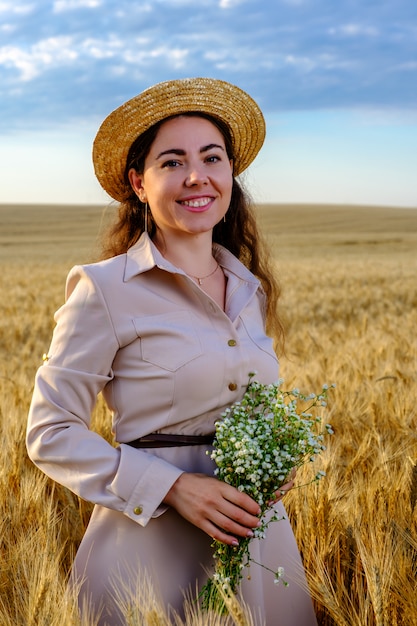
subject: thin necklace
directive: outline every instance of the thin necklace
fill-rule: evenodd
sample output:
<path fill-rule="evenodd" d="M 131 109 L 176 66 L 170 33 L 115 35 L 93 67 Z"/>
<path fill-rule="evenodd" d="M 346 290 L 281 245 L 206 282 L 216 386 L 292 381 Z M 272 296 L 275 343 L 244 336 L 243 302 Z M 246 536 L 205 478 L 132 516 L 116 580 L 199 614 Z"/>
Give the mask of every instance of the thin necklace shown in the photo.
<path fill-rule="evenodd" d="M 202 277 L 198 277 L 190 274 L 186 274 L 197 281 L 200 286 L 202 285 L 203 281 L 212 276 L 216 272 L 219 267 L 219 263 L 217 262 L 216 261 L 216 266 L 214 270 L 210 273 L 207 275 Z"/>

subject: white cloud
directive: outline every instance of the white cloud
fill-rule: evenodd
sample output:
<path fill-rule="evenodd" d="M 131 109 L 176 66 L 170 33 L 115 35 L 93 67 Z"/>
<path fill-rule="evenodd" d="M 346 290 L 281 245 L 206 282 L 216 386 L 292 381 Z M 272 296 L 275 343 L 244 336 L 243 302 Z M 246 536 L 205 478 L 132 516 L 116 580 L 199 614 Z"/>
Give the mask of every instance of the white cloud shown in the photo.
<path fill-rule="evenodd" d="M 146 59 L 152 59 L 161 58 L 175 69 L 180 69 L 184 67 L 187 58 L 189 54 L 189 49 L 173 48 L 166 46 L 161 46 L 154 49 L 148 49 L 142 50 L 139 54 L 139 59 L 146 62 Z M 131 51 L 128 58 L 129 62 L 134 62 L 138 57 L 138 55 Z"/>
<path fill-rule="evenodd" d="M 150 0 L 155 6 L 159 4 L 164 4 L 168 6 L 168 8 L 176 7 L 177 8 L 183 8 L 189 6 L 195 8 L 196 4 L 195 0 Z M 204 6 L 210 6 L 214 0 L 200 0 L 199 3 L 200 8 Z M 142 6 L 140 6 L 140 10 L 142 10 Z"/>
<path fill-rule="evenodd" d="M 56 13 L 84 8 L 96 8 L 102 5 L 101 0 L 55 0 L 53 6 L 53 12 Z"/>
<path fill-rule="evenodd" d="M 15 26 L 11 24 L 8 23 L 0 25 L 0 31 L 4 33 L 9 34 L 16 30 L 16 26 Z"/>
<path fill-rule="evenodd" d="M 328 34 L 336 36 L 357 37 L 363 36 L 368 37 L 377 37 L 379 33 L 378 29 L 372 26 L 367 26 L 362 24 L 354 23 L 348 23 L 341 26 L 333 27 L 328 30 Z"/>
<path fill-rule="evenodd" d="M 286 4 L 292 6 L 301 6 L 308 3 L 304 0 L 282 0 L 284 4 Z"/>
<path fill-rule="evenodd" d="M 391 67 L 390 69 L 396 71 L 408 71 L 415 72 L 417 69 L 417 61 L 412 60 L 412 61 L 405 62 Z"/>
<path fill-rule="evenodd" d="M 34 45 L 27 51 L 15 46 L 5 46 L 0 49 L 0 65 L 7 67 L 12 67 L 20 71 L 20 79 L 25 82 L 32 80 L 38 76 L 46 68 L 75 60 L 78 57 L 76 51 L 70 48 L 72 41 L 70 37 L 65 36 L 54 37 L 42 40 Z"/>
<path fill-rule="evenodd" d="M 0 13 L 28 14 L 28 13 L 32 12 L 34 8 L 34 4 L 21 4 L 14 2 L 0 2 Z"/>
<path fill-rule="evenodd" d="M 177 70 L 183 67 L 187 58 L 189 54 L 189 50 L 181 49 L 174 49 L 169 51 L 168 58 L 169 56 L 168 60 Z"/>
<path fill-rule="evenodd" d="M 244 3 L 247 0 L 220 0 L 219 5 L 220 9 L 229 9 Z"/>
<path fill-rule="evenodd" d="M 153 7 L 151 3 L 140 2 L 140 5 L 133 6 L 126 9 L 124 9 L 121 7 L 116 10 L 113 16 L 121 20 L 125 19 L 132 20 L 132 10 L 138 12 L 142 15 L 146 13 L 150 13 L 153 11 Z"/>
<path fill-rule="evenodd" d="M 13 67 L 20 71 L 21 75 L 21 80 L 28 81 L 34 78 L 38 73 L 34 63 L 31 61 L 26 53 L 18 48 L 10 46 L 6 46 L 0 49 L 0 65 L 7 67 Z"/>
<path fill-rule="evenodd" d="M 253 59 L 257 58 L 257 68 L 261 71 L 277 71 L 283 67 L 292 68 L 299 72 L 310 73 L 316 71 L 346 70 L 354 67 L 354 62 L 338 58 L 336 55 L 327 54 L 319 54 L 310 56 L 293 54 L 280 55 L 273 50 L 233 47 L 234 48 L 228 49 L 210 51 L 204 54 L 204 59 L 214 64 L 217 69 L 224 71 L 231 71 L 235 72 L 250 71 L 253 67 Z"/>
<path fill-rule="evenodd" d="M 123 39 L 110 34 L 105 40 L 91 37 L 78 41 L 70 36 L 51 37 L 37 42 L 27 49 L 12 45 L 0 47 L 0 66 L 15 69 L 18 81 L 29 82 L 50 69 L 67 67 L 83 59 L 108 60 L 112 66 L 107 68 L 115 75 L 124 75 L 128 66 L 148 66 L 153 59 L 176 70 L 181 70 L 185 66 L 190 54 L 189 48 L 171 45 L 154 45 L 152 41 L 144 37 L 139 37 L 127 44 Z"/>
<path fill-rule="evenodd" d="M 112 36 L 106 40 L 102 40 L 91 38 L 86 39 L 79 45 L 79 49 L 83 51 L 88 56 L 92 58 L 98 59 L 113 58 L 124 46 L 122 40 L 116 37 Z"/>
<path fill-rule="evenodd" d="M 109 72 L 112 76 L 121 77 L 127 75 L 128 71 L 127 67 L 124 65 L 114 65 L 109 68 Z"/>
<path fill-rule="evenodd" d="M 204 54 L 204 58 L 209 61 L 211 61 L 215 63 L 221 62 L 227 58 L 229 54 L 227 50 L 212 50 L 210 51 L 209 51 Z"/>
<path fill-rule="evenodd" d="M 316 66 L 316 62 L 312 59 L 304 56 L 286 55 L 284 59 L 285 64 L 288 65 L 293 66 L 304 71 L 308 72 L 313 70 Z"/>

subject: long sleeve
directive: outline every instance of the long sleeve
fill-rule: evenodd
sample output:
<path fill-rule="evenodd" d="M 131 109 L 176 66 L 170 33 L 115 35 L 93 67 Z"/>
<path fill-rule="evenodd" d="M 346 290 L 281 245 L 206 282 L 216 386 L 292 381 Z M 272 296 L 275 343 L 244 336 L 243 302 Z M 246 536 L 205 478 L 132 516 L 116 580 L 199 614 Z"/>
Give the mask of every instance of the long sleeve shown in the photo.
<path fill-rule="evenodd" d="M 90 418 L 98 394 L 113 378 L 112 363 L 120 347 L 120 341 L 102 294 L 93 280 L 86 272 L 79 268 L 71 273 L 68 283 L 68 299 L 55 316 L 56 325 L 47 361 L 38 370 L 29 415 L 27 433 L 27 447 L 30 458 L 42 471 L 86 500 L 120 511 L 144 527 L 156 512 L 164 497 L 182 471 L 158 457 L 122 444 L 117 449 L 90 429 Z"/>

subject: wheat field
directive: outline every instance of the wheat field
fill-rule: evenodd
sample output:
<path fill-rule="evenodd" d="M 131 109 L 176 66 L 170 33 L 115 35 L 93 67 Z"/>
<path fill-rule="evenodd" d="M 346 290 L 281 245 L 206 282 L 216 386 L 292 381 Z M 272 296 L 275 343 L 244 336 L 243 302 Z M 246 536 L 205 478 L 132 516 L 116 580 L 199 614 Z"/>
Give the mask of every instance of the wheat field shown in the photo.
<path fill-rule="evenodd" d="M 330 397 L 328 420 L 335 430 L 321 459 L 299 471 L 297 479 L 302 485 L 320 468 L 327 472 L 322 482 L 287 494 L 285 501 L 303 558 L 320 626 L 417 626 L 417 278 L 417 210 L 382 207 L 306 206 L 260 206 L 259 217 L 270 244 L 282 286 L 282 309 L 287 329 L 286 355 L 281 358 L 281 371 L 286 387 L 296 386 L 307 391 L 319 391 L 323 382 L 337 384 Z M 0 626 L 81 626 L 73 600 L 66 592 L 66 580 L 73 557 L 92 507 L 43 476 L 28 460 L 23 440 L 35 372 L 48 348 L 53 325 L 53 314 L 63 301 L 65 275 L 73 264 L 94 260 L 98 233 L 112 213 L 113 207 L 0 206 L 1 313 L 0 318 L 0 424 L 2 441 L 0 479 L 1 509 Z M 252 624 L 251 615 L 231 605 L 229 618 L 203 615 L 191 606 L 184 625 Z M 144 590 L 149 596 L 148 609 L 128 620 L 129 625 L 168 625 L 164 610 L 154 601 L 151 590 Z M 100 400 L 94 414 L 94 426 L 109 438 L 109 419 Z M 86 619 L 82 626 L 94 626 L 94 620 Z"/>

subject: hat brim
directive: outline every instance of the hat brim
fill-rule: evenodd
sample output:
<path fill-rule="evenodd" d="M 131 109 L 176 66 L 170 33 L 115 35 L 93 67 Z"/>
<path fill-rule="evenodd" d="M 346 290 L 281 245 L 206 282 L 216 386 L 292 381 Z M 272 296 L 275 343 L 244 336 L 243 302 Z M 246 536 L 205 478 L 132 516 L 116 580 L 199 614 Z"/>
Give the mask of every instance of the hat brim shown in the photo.
<path fill-rule="evenodd" d="M 130 147 L 137 137 L 158 122 L 174 115 L 189 112 L 200 112 L 208 114 L 223 121 L 230 131 L 234 154 L 234 175 L 239 175 L 252 163 L 263 144 L 265 136 L 265 121 L 259 106 L 248 94 L 238 87 L 227 82 L 209 78 L 190 78 L 169 81 L 157 84 L 131 99 L 113 111 L 100 126 L 93 144 L 93 161 L 95 173 L 100 184 L 111 197 L 119 201 L 125 200 L 129 191 L 126 187 L 125 178 L 126 162 Z"/>

